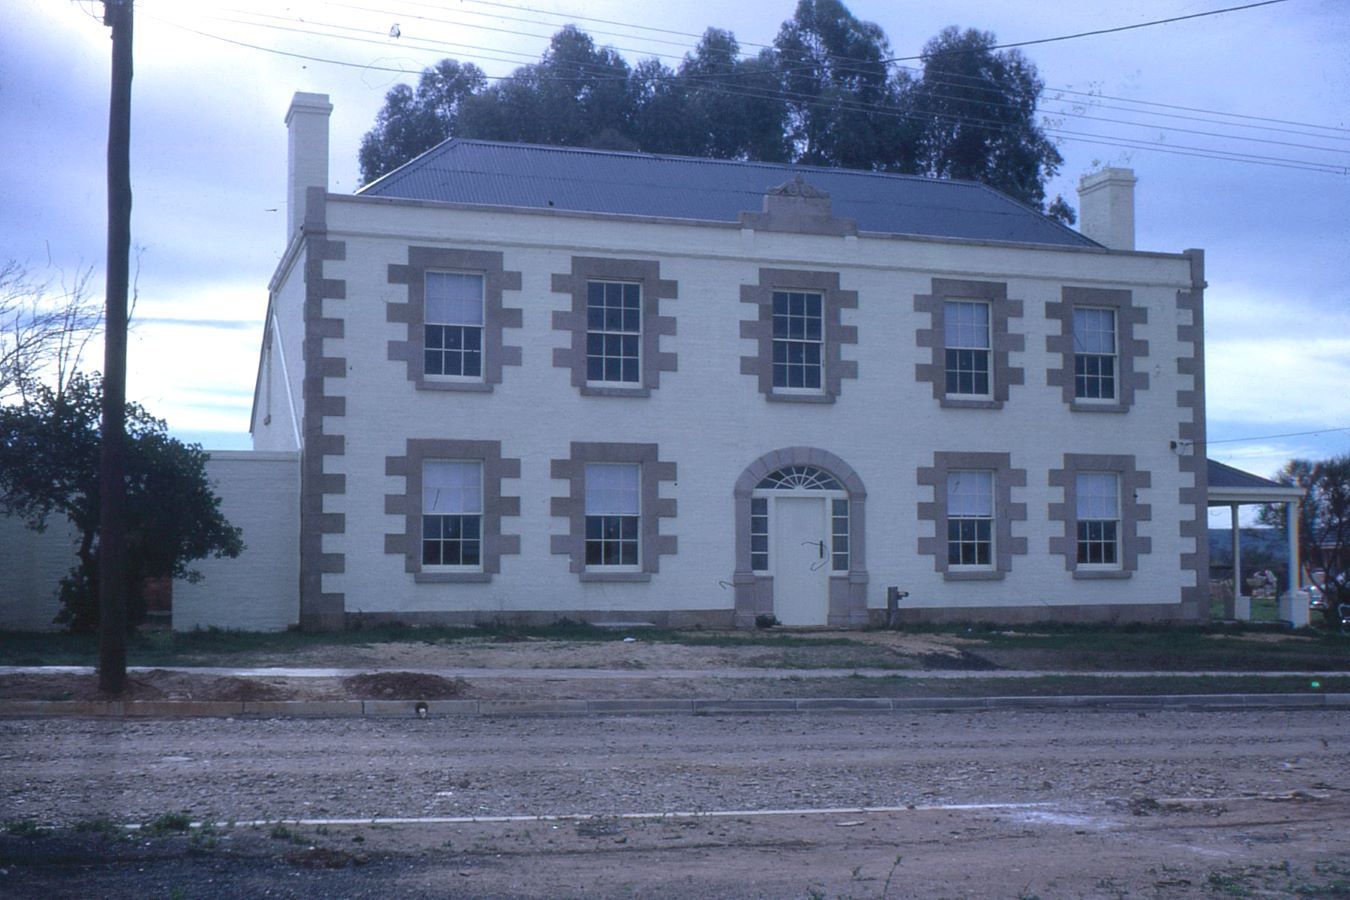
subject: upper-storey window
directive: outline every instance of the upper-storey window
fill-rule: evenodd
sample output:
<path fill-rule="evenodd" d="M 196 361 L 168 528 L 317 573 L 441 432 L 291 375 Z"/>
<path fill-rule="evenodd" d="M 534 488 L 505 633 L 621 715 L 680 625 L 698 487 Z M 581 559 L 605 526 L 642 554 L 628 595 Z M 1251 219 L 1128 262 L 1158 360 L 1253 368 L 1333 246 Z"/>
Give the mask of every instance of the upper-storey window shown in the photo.
<path fill-rule="evenodd" d="M 484 314 L 483 292 L 484 280 L 481 274 L 442 272 L 427 272 L 425 278 L 424 339 L 424 373 L 429 376 L 454 377 L 468 379 L 481 379 L 483 374 Z"/>
<path fill-rule="evenodd" d="M 662 338 L 676 335 L 676 318 L 661 314 L 662 305 L 678 298 L 678 283 L 661 277 L 659 261 L 572 256 L 570 272 L 552 275 L 552 291 L 570 296 L 568 307 L 553 311 L 552 328 L 567 335 L 566 345 L 553 349 L 553 366 L 569 370 L 571 382 L 583 396 L 644 398 L 660 386 L 661 373 L 678 371 L 677 353 L 661 349 Z"/>
<path fill-rule="evenodd" d="M 482 563 L 483 466 L 481 461 L 425 460 L 422 470 L 422 544 L 421 562 L 423 567 L 445 567 L 478 568 Z"/>
<path fill-rule="evenodd" d="M 930 293 L 914 295 L 914 310 L 919 314 L 914 346 L 921 348 L 915 363 L 915 381 L 930 383 L 933 398 L 944 408 L 969 409 L 999 409 L 1009 398 L 1011 387 L 1024 384 L 1024 367 L 1012 364 L 1015 355 L 1025 350 L 1025 335 L 1016 329 L 1023 314 L 1023 300 L 1008 298 L 1006 283 L 968 280 L 932 278 Z"/>
<path fill-rule="evenodd" d="M 641 381 L 642 307 L 640 283 L 626 282 L 590 281 L 587 286 L 586 375 L 588 384 L 638 385 Z"/>
<path fill-rule="evenodd" d="M 1114 472 L 1077 473 L 1075 488 L 1076 499 L 1077 545 L 1076 555 L 1078 565 L 1115 567 L 1119 565 L 1120 515 L 1119 475 Z"/>
<path fill-rule="evenodd" d="M 823 297 L 818 293 L 787 291 L 773 291 L 773 388 L 777 389 L 820 391 L 823 384 L 824 352 L 824 336 Z"/>
<path fill-rule="evenodd" d="M 947 474 L 947 542 L 949 567 L 992 567 L 994 558 L 994 473 L 990 471 L 952 471 Z"/>
<path fill-rule="evenodd" d="M 945 387 L 947 396 L 989 397 L 991 376 L 990 306 L 985 302 L 962 300 L 948 300 L 944 304 Z"/>
<path fill-rule="evenodd" d="M 638 567 L 640 560 L 641 464 L 592 463 L 585 465 L 585 563 L 587 567 Z"/>
<path fill-rule="evenodd" d="M 1074 399 L 1090 401 L 1115 401 L 1117 394 L 1116 387 L 1117 357 L 1116 314 L 1114 309 L 1093 307 L 1076 307 L 1073 312 L 1074 368 Z"/>
<path fill-rule="evenodd" d="M 1148 389 L 1150 376 L 1145 360 L 1151 352 L 1146 330 L 1149 318 L 1149 307 L 1135 304 L 1132 293 L 1128 290 L 1063 286 L 1062 301 L 1045 303 L 1046 318 L 1053 327 L 1046 337 L 1046 348 L 1051 362 L 1047 374 L 1047 385 L 1060 388 L 1063 401 L 1074 411 L 1097 414 L 1127 413 L 1136 402 L 1138 392 Z"/>
<path fill-rule="evenodd" d="M 406 377 L 420 391 L 453 392 L 489 392 L 503 380 L 503 368 L 521 365 L 521 346 L 504 343 L 504 329 L 521 329 L 523 314 L 521 308 L 504 306 L 505 292 L 520 292 L 521 272 L 505 269 L 503 252 L 409 245 L 406 263 L 390 263 L 387 276 L 389 285 L 404 285 L 405 291 L 391 291 L 386 304 L 385 321 L 407 326 L 387 343 L 387 358 L 406 370 Z"/>
<path fill-rule="evenodd" d="M 755 377 L 757 390 L 769 400 L 802 403 L 834 403 L 841 393 L 843 380 L 858 378 L 858 361 L 842 358 L 843 345 L 858 343 L 858 326 L 844 322 L 844 311 L 858 308 L 858 292 L 841 289 L 838 272 L 760 268 L 758 283 L 741 285 L 741 302 L 752 305 L 754 311 L 740 323 L 740 337 L 754 341 L 753 355 L 741 356 L 741 374 Z"/>

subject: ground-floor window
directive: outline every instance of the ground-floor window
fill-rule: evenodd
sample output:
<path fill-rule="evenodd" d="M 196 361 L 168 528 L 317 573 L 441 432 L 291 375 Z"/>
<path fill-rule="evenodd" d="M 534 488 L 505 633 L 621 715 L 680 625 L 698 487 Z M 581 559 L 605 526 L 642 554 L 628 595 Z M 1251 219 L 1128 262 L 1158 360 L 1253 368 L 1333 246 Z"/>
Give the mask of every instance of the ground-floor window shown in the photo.
<path fill-rule="evenodd" d="M 1077 558 L 1078 565 L 1116 566 L 1119 562 L 1119 527 L 1120 523 L 1119 476 L 1115 473 L 1079 473 L 1076 477 Z"/>
<path fill-rule="evenodd" d="M 947 474 L 947 554 L 949 567 L 990 567 L 993 559 L 994 477 L 992 471 L 954 471 Z"/>
<path fill-rule="evenodd" d="M 641 464 L 620 464 L 594 463 L 585 465 L 585 562 L 587 567 L 639 566 L 640 541 L 640 498 Z"/>
<path fill-rule="evenodd" d="M 482 461 L 425 460 L 422 471 L 422 543 L 421 560 L 423 567 L 479 567 L 481 563 L 483 497 Z"/>

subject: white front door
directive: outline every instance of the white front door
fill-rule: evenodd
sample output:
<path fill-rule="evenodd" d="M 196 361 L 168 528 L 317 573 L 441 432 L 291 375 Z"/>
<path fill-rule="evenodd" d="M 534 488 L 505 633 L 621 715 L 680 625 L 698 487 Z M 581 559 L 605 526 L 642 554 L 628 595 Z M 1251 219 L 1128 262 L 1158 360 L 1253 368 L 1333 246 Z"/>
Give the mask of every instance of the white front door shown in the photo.
<path fill-rule="evenodd" d="M 783 625 L 823 625 L 827 623 L 830 561 L 826 497 L 792 497 L 773 498 L 773 520 L 771 530 L 775 536 L 772 555 L 774 614 Z"/>

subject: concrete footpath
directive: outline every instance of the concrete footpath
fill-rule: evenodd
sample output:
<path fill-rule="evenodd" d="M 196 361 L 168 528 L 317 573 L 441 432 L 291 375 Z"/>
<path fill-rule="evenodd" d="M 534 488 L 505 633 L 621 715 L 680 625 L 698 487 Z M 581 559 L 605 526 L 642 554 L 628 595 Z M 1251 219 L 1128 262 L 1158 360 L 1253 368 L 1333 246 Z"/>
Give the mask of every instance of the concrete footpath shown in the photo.
<path fill-rule="evenodd" d="M 409 672 L 475 681 L 618 680 L 657 683 L 674 679 L 830 680 L 847 678 L 994 679 L 1006 682 L 1008 690 L 995 696 L 966 697 L 678 699 L 649 697 L 591 699 L 297 700 L 103 700 L 0 700 L 0 717 L 86 716 L 124 718 L 207 717 L 342 717 L 425 718 L 483 716 L 716 715 L 720 714 L 897 713 L 1015 709 L 1126 709 L 1137 710 L 1350 709 L 1350 693 L 1325 693 L 1312 686 L 1317 679 L 1350 674 L 1325 672 L 1192 672 L 1178 673 L 1104 672 L 896 670 L 880 669 L 680 669 L 658 670 L 600 669 L 518 669 L 447 668 L 425 669 L 331 669 L 180 667 L 130 667 L 129 674 L 161 671 L 248 678 L 340 678 L 382 671 Z M 1309 678 L 1308 693 L 1121 694 L 1030 696 L 1017 693 L 1017 680 L 1056 676 L 1126 680 L 1182 676 L 1266 678 Z M 0 675 L 93 675 L 93 667 L 0 667 Z"/>

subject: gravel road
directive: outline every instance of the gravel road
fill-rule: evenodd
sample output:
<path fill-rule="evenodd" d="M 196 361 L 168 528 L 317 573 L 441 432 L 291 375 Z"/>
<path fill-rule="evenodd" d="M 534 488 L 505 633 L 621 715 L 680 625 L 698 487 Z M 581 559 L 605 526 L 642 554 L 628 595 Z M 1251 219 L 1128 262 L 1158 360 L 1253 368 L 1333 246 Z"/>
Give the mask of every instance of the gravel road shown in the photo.
<path fill-rule="evenodd" d="M 182 896 L 529 896 L 832 897 L 1205 896 L 1228 887 L 1285 896 L 1305 887 L 1350 890 L 1349 711 L 1249 712 L 1004 711 L 961 714 L 385 720 L 147 720 L 37 719 L 0 721 L 0 821 L 67 826 L 100 818 L 127 824 L 182 810 L 195 820 L 242 823 L 285 820 L 291 825 L 218 827 L 217 834 L 121 840 L 67 829 L 43 836 L 0 836 L 0 895 L 152 896 L 190 887 Z M 332 820 L 435 819 L 402 825 L 356 825 Z M 634 818 L 674 812 L 703 813 L 698 817 Z M 452 822 L 459 817 L 504 817 L 497 821 Z M 561 816 L 561 820 L 510 820 L 516 817 Z"/>

